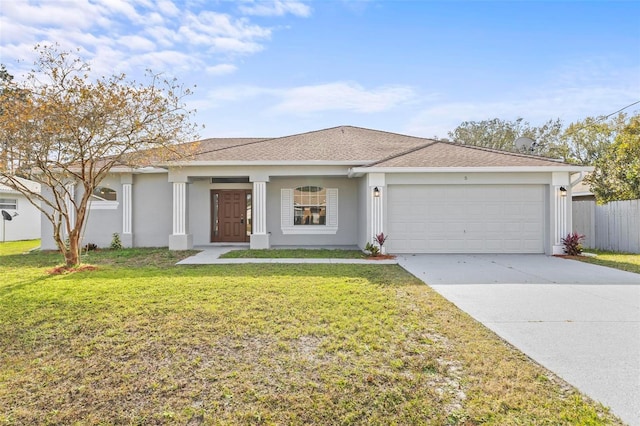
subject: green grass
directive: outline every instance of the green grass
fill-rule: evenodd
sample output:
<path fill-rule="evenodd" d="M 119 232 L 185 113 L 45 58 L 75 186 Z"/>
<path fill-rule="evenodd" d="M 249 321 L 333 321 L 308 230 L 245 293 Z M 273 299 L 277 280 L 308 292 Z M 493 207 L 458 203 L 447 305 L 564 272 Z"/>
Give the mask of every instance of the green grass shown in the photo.
<path fill-rule="evenodd" d="M 498 425 L 621 424 L 614 417 L 562 381 L 527 358 L 396 265 L 240 265 L 172 266 L 176 260 L 189 254 L 155 250 L 91 251 L 85 261 L 98 266 L 98 270 L 51 276 L 45 272 L 60 262 L 60 256 L 50 252 L 0 256 L 0 424 L 303 424 Z"/>
<path fill-rule="evenodd" d="M 235 250 L 222 254 L 220 258 L 330 258 L 353 259 L 364 259 L 368 256 L 361 251 L 357 250 L 323 249 L 270 249 L 252 250 Z"/>
<path fill-rule="evenodd" d="M 0 256 L 12 255 L 17 254 L 21 254 L 29 251 L 40 246 L 40 239 L 36 240 L 30 240 L 16 241 L 0 243 Z"/>
<path fill-rule="evenodd" d="M 635 254 L 611 252 L 591 249 L 587 249 L 586 252 L 597 254 L 597 257 L 584 257 L 586 256 L 574 257 L 577 259 L 584 262 L 610 267 L 640 274 L 640 254 Z"/>

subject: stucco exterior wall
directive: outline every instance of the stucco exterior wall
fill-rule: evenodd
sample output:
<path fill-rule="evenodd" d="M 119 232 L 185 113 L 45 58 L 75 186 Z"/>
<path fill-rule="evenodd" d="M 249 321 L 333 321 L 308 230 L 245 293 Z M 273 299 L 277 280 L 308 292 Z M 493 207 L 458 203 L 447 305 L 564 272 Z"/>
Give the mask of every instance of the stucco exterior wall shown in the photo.
<path fill-rule="evenodd" d="M 197 246 L 210 244 L 211 230 L 211 209 L 210 194 L 212 189 L 243 189 L 252 190 L 252 183 L 215 184 L 211 183 L 211 178 L 194 179 L 188 186 L 189 194 L 188 206 L 190 227 L 189 231 L 193 236 L 193 244 Z"/>
<path fill-rule="evenodd" d="M 267 230 L 270 234 L 270 245 L 275 246 L 289 245 L 296 246 L 336 245 L 358 245 L 358 238 L 359 220 L 364 219 L 358 217 L 359 210 L 358 181 L 353 179 L 335 177 L 311 176 L 301 176 L 299 177 L 272 177 L 267 185 Z M 319 186 L 329 188 L 338 188 L 338 230 L 336 234 L 324 235 L 284 235 L 281 228 L 281 188 L 294 188 L 308 185 Z"/>
<path fill-rule="evenodd" d="M 87 212 L 87 219 L 81 243 L 83 246 L 90 243 L 95 244 L 99 247 L 108 247 L 111 243 L 114 233 L 121 233 L 122 229 L 122 187 L 120 181 L 120 176 L 115 174 L 109 174 L 98 186 L 110 188 L 116 192 L 116 203 L 112 203 L 116 208 L 103 209 L 98 208 L 99 202 L 90 202 Z M 82 196 L 82 186 L 76 185 L 76 199 Z"/>
<path fill-rule="evenodd" d="M 19 193 L 7 191 L 0 191 L 0 199 L 8 199 L 17 201 L 16 209 L 4 208 L 10 215 L 19 214 L 10 221 L 4 223 L 0 222 L 0 241 L 14 241 L 34 239 L 40 238 L 41 234 L 41 213 L 26 197 Z M 3 235 L 3 227 L 5 232 Z"/>
<path fill-rule="evenodd" d="M 167 247 L 169 236 L 172 232 L 172 184 L 167 181 L 167 173 L 157 174 L 138 174 L 133 176 L 132 195 L 132 221 L 133 243 L 135 247 Z M 119 220 L 122 221 L 122 215 Z"/>

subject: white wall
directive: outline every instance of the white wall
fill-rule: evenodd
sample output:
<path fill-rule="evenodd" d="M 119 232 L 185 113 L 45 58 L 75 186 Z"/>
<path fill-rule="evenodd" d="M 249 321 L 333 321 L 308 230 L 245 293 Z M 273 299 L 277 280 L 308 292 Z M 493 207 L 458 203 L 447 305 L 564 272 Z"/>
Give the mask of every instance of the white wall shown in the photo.
<path fill-rule="evenodd" d="M 193 242 L 194 246 L 210 244 L 211 224 L 211 206 L 210 195 L 212 189 L 244 189 L 251 190 L 253 186 L 249 183 L 221 184 L 212 184 L 210 177 L 192 181 L 188 186 L 189 196 L 188 203 L 189 225 L 189 231 L 193 236 Z"/>
<path fill-rule="evenodd" d="M 161 173 L 159 174 L 137 174 L 133 176 L 132 195 L 132 221 L 133 243 L 134 247 L 168 247 L 169 236 L 172 232 L 172 184 L 167 181 L 167 174 Z"/>
<path fill-rule="evenodd" d="M 99 247 L 109 247 L 113 238 L 114 233 L 122 234 L 122 211 L 123 207 L 122 198 L 122 188 L 120 175 L 114 174 L 110 174 L 98 185 L 101 187 L 106 187 L 116 191 L 117 197 L 116 203 L 112 204 L 113 209 L 100 209 L 96 206 L 101 203 L 95 203 L 90 202 L 87 214 L 84 231 L 82 235 L 81 247 L 89 243 L 95 244 Z M 76 200 L 82 196 L 82 186 L 76 185 Z"/>
<path fill-rule="evenodd" d="M 270 234 L 270 245 L 275 246 L 281 245 L 304 246 L 347 245 L 358 245 L 358 235 L 359 221 L 366 218 L 357 216 L 359 212 L 358 203 L 358 180 L 341 177 L 305 176 L 298 177 L 272 177 L 267 186 L 267 230 Z M 338 188 L 338 232 L 334 235 L 283 235 L 281 228 L 281 188 L 292 188 L 308 185 L 319 186 L 329 188 Z"/>
<path fill-rule="evenodd" d="M 27 198 L 21 194 L 10 191 L 0 191 L 0 198 L 7 199 L 17 200 L 17 209 L 3 209 L 13 216 L 15 213 L 19 214 L 10 221 L 4 221 L 0 222 L 0 241 L 14 241 L 36 239 L 41 238 L 41 213 L 35 206 L 31 204 Z M 3 235 L 3 227 L 5 232 Z"/>

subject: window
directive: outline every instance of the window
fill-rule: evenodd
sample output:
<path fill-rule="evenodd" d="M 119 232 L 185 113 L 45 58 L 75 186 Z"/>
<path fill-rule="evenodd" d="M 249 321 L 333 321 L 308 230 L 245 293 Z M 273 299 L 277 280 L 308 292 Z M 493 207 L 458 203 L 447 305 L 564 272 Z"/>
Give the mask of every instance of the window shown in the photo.
<path fill-rule="evenodd" d="M 307 186 L 295 188 L 293 193 L 294 201 L 294 225 L 325 225 L 326 221 L 326 191 L 324 188 L 315 186 Z"/>
<path fill-rule="evenodd" d="M 90 201 L 89 207 L 92 209 L 117 209 L 118 205 L 117 198 L 117 192 L 113 189 L 106 187 L 96 187 L 93 192 Z"/>
<path fill-rule="evenodd" d="M 116 191 L 110 188 L 106 187 L 97 187 L 94 191 L 92 197 L 100 201 L 117 201 L 117 195 Z"/>
<path fill-rule="evenodd" d="M 17 210 L 17 199 L 6 199 L 0 198 L 0 209 L 11 210 Z"/>
<path fill-rule="evenodd" d="M 284 234 L 336 234 L 338 225 L 338 188 L 325 188 L 317 186 L 303 186 L 292 189 L 286 188 L 281 190 L 281 227 Z"/>

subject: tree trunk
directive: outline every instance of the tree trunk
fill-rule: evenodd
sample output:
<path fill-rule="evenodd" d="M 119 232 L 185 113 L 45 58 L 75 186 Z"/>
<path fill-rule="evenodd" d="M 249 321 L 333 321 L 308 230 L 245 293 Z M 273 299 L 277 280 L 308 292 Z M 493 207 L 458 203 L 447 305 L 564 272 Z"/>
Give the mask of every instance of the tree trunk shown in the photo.
<path fill-rule="evenodd" d="M 70 268 L 76 266 L 80 263 L 79 256 L 79 251 L 78 247 L 79 239 L 79 235 L 73 231 L 69 237 L 69 245 L 68 250 L 64 253 L 66 266 Z"/>

